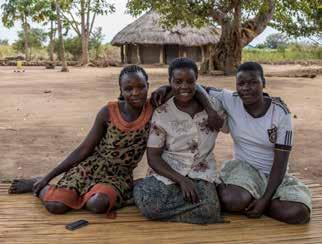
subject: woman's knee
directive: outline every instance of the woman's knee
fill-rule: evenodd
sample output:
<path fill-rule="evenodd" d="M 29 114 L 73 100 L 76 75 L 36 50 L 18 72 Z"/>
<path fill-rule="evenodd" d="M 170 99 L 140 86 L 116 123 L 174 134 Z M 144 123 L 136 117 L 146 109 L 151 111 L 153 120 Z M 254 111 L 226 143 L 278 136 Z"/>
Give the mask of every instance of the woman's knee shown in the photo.
<path fill-rule="evenodd" d="M 250 193 L 240 187 L 231 185 L 226 186 L 222 184 L 217 188 L 218 190 L 218 194 L 221 204 L 222 208 L 227 211 L 234 212 L 242 212 L 249 204 L 252 200 L 253 199 Z"/>
<path fill-rule="evenodd" d="M 92 212 L 97 213 L 106 213 L 108 209 L 109 205 L 109 200 L 107 194 L 97 193 L 94 195 L 87 201 L 86 205 L 86 209 L 87 209 Z"/>
<path fill-rule="evenodd" d="M 204 203 L 198 210 L 199 214 L 199 218 L 202 219 L 206 220 L 208 219 L 210 220 L 215 219 L 219 219 L 221 214 L 221 211 L 219 202 L 207 202 L 209 203 Z"/>
<path fill-rule="evenodd" d="M 161 210 L 159 202 L 157 199 L 149 198 L 145 198 L 145 200 L 141 202 L 141 203 L 138 207 L 143 215 L 147 218 L 152 219 L 157 219 L 161 218 L 162 212 L 161 214 L 162 208 Z"/>
<path fill-rule="evenodd" d="M 310 221 L 310 211 L 305 205 L 301 203 L 289 202 L 285 202 L 278 200 L 273 200 L 270 206 L 269 213 L 270 216 L 276 219 L 289 224 L 304 224 Z"/>
<path fill-rule="evenodd" d="M 60 202 L 45 202 L 44 205 L 48 211 L 49 212 L 53 214 L 63 214 L 69 211 L 70 209 L 69 207 L 64 204 Z"/>
<path fill-rule="evenodd" d="M 156 219 L 160 218 L 161 213 L 160 206 L 159 208 L 160 203 L 159 199 L 156 198 L 146 193 L 144 194 L 142 194 L 142 192 L 135 191 L 137 192 L 134 195 L 134 200 L 136 205 L 139 209 L 142 214 L 147 218 L 152 219 Z"/>

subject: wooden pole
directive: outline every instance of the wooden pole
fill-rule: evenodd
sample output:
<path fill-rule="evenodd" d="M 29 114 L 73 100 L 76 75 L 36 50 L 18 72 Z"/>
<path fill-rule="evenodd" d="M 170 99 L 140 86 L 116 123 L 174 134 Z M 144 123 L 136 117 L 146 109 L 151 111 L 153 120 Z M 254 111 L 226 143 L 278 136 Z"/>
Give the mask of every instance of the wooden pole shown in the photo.
<path fill-rule="evenodd" d="M 128 46 L 126 43 L 124 46 L 124 64 L 127 64 L 128 62 Z"/>
<path fill-rule="evenodd" d="M 120 49 L 121 55 L 121 63 L 125 64 L 124 63 L 124 45 L 121 45 Z"/>
<path fill-rule="evenodd" d="M 213 48 L 211 44 L 209 47 L 209 71 L 214 71 L 214 65 L 213 52 Z"/>
<path fill-rule="evenodd" d="M 205 60 L 205 51 L 203 46 L 199 47 L 201 48 L 201 61 L 204 62 Z"/>
<path fill-rule="evenodd" d="M 187 48 L 185 46 L 183 53 L 183 57 L 187 57 Z"/>
<path fill-rule="evenodd" d="M 137 55 L 137 60 L 138 64 L 141 64 L 140 50 L 140 46 L 139 43 L 136 47 Z"/>
<path fill-rule="evenodd" d="M 164 55 L 165 57 L 164 52 L 164 45 L 161 45 L 160 48 L 160 53 L 159 62 L 160 64 L 164 64 Z"/>

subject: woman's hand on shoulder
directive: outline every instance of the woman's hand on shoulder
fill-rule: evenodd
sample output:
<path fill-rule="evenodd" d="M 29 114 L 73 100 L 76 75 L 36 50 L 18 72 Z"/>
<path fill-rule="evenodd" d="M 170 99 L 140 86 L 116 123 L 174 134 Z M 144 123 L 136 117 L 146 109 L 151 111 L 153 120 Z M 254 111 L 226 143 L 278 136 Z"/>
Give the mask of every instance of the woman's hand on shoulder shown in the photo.
<path fill-rule="evenodd" d="M 210 130 L 213 131 L 215 130 L 218 131 L 222 128 L 224 123 L 224 119 L 219 116 L 217 112 L 213 110 L 213 111 L 208 112 L 208 117 L 207 124 Z"/>
<path fill-rule="evenodd" d="M 159 87 L 159 88 L 152 92 L 151 97 L 151 102 L 154 107 L 157 107 L 161 105 L 167 101 L 172 95 L 171 92 L 171 87 L 167 85 L 166 85 Z"/>

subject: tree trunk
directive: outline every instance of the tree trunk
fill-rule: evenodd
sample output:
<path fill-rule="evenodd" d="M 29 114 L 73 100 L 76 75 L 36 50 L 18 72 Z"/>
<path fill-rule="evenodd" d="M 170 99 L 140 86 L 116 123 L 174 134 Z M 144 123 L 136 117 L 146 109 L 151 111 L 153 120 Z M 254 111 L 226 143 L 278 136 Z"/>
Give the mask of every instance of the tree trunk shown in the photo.
<path fill-rule="evenodd" d="M 67 65 L 65 58 L 65 52 L 63 36 L 62 31 L 62 27 L 60 11 L 60 7 L 59 0 L 56 0 L 56 5 L 57 21 L 57 25 L 59 38 L 60 46 L 60 54 L 62 65 L 61 73 L 62 72 L 67 72 L 69 71 Z"/>
<path fill-rule="evenodd" d="M 84 66 L 88 65 L 89 61 L 89 54 L 88 50 L 89 46 L 89 26 L 87 25 L 85 11 L 86 13 L 85 2 L 86 1 L 82 0 L 81 3 L 81 32 L 82 50 L 82 58 L 81 62 L 83 66 Z"/>
<path fill-rule="evenodd" d="M 55 34 L 54 27 L 54 21 L 51 20 L 50 36 L 49 50 L 49 54 L 50 60 L 52 63 L 53 64 L 55 60 L 54 59 L 54 38 Z"/>
<path fill-rule="evenodd" d="M 222 27 L 222 32 L 226 34 L 222 35 L 220 40 L 216 45 L 210 46 L 209 51 L 209 57 L 202 63 L 201 68 L 202 66 L 201 73 L 212 73 L 215 69 L 223 71 L 225 75 L 230 75 L 234 74 L 237 68 L 241 62 L 242 50 L 241 41 L 239 37 L 238 39 L 239 34 L 239 30 L 234 29 L 230 26 L 225 26 L 227 27 Z"/>
<path fill-rule="evenodd" d="M 81 62 L 83 66 L 84 66 L 88 65 L 89 61 L 89 50 L 88 52 L 89 46 L 88 48 L 89 44 L 89 39 L 88 34 L 86 30 L 85 30 L 83 31 L 82 32 L 82 38 L 81 36 L 82 42 L 82 62 Z"/>
<path fill-rule="evenodd" d="M 29 43 L 29 27 L 26 16 L 24 16 L 23 22 L 24 38 L 24 47 L 25 57 L 26 61 L 30 61 L 30 58 L 31 54 L 30 56 Z"/>
<path fill-rule="evenodd" d="M 220 70 L 224 71 L 224 75 L 231 75 L 235 73 L 236 69 L 239 65 L 241 63 L 242 49 L 240 36 L 240 32 L 239 28 L 235 28 L 231 26 L 227 26 L 222 28 L 222 32 L 227 32 L 222 37 L 219 42 L 214 48 L 214 52 L 212 52 L 214 63 L 214 68 Z"/>
<path fill-rule="evenodd" d="M 237 68 L 241 64 L 242 51 L 241 28 L 241 6 L 240 1 L 237 1 L 234 10 L 234 15 L 233 19 L 227 18 L 222 21 L 221 26 L 221 36 L 219 42 L 213 47 L 213 51 L 210 51 L 209 66 L 209 70 L 211 73 L 213 67 L 215 69 L 224 71 L 224 75 L 230 75 L 234 74 Z"/>
<path fill-rule="evenodd" d="M 241 1 L 235 1 L 232 16 L 234 17 L 226 17 L 221 20 L 221 34 L 219 42 L 217 44 L 210 46 L 209 54 L 209 58 L 201 65 L 201 73 L 211 73 L 215 69 L 223 71 L 225 75 L 230 75 L 234 74 L 237 68 L 241 62 L 242 51 L 241 28 Z"/>
<path fill-rule="evenodd" d="M 272 18 L 275 10 L 275 0 L 267 0 L 263 1 L 263 8 L 260 8 L 257 14 L 254 18 L 247 21 L 242 24 L 241 21 L 241 0 L 234 0 L 236 1 L 231 1 L 233 5 L 233 11 L 229 16 L 235 16 L 231 19 L 228 17 L 220 16 L 216 14 L 212 17 L 217 20 L 221 25 L 221 36 L 219 42 L 212 46 L 213 51 L 209 51 L 210 55 L 201 65 L 201 73 L 210 73 L 213 71 L 212 66 L 216 69 L 224 71 L 224 75 L 229 75 L 234 74 L 241 61 L 242 55 L 242 48 L 249 43 L 264 30 Z"/>

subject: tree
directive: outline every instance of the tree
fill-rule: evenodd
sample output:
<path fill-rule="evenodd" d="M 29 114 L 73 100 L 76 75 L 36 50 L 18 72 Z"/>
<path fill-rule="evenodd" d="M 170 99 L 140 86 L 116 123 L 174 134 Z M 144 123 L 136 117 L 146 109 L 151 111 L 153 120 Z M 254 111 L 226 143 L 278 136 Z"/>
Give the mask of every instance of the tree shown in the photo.
<path fill-rule="evenodd" d="M 94 51 L 94 54 L 95 58 L 98 58 L 101 50 L 102 44 L 102 42 L 104 38 L 104 34 L 102 34 L 102 27 L 99 27 L 94 31 L 93 32 L 89 42 L 89 49 Z"/>
<path fill-rule="evenodd" d="M 64 41 L 64 47 L 65 51 L 72 55 L 74 60 L 79 60 L 81 57 L 82 48 L 81 43 L 81 39 L 77 36 L 70 38 L 65 38 Z M 59 39 L 58 41 L 55 45 L 55 50 L 56 52 L 60 50 L 60 46 Z M 60 55 L 59 53 L 59 57 L 60 59 Z"/>
<path fill-rule="evenodd" d="M 24 51 L 26 58 L 26 60 L 30 60 L 29 39 L 30 21 L 42 21 L 45 16 L 39 3 L 42 1 L 30 0 L 7 0 L 1 7 L 3 11 L 2 21 L 5 27 L 10 28 L 14 26 L 15 22 L 20 21 L 22 22 L 24 38 Z"/>
<path fill-rule="evenodd" d="M 279 47 L 286 47 L 288 43 L 288 39 L 287 36 L 281 33 L 270 34 L 266 39 L 265 42 L 266 47 L 273 49 L 277 49 Z"/>
<path fill-rule="evenodd" d="M 32 0 L 28 1 L 16 0 L 12 1 L 8 0 L 1 6 L 3 13 L 2 21 L 5 27 L 9 28 L 13 27 L 15 22 L 19 20 L 21 21 L 23 26 L 24 42 L 24 51 L 26 60 L 30 60 L 29 53 L 29 34 L 28 32 L 30 27 L 28 21 L 29 23 L 29 18 L 31 17 L 33 1 Z"/>
<path fill-rule="evenodd" d="M 97 16 L 101 15 L 105 15 L 109 13 L 116 11 L 113 3 L 109 3 L 105 0 L 78 0 L 76 1 L 69 1 L 69 7 L 62 11 L 62 15 L 64 19 L 68 24 L 77 34 L 81 38 L 82 44 L 82 57 L 81 61 L 82 65 L 87 65 L 89 62 L 89 40 L 91 35 L 93 31 L 94 24 Z M 78 21 L 78 15 L 81 18 Z"/>
<path fill-rule="evenodd" d="M 44 42 L 46 42 L 47 38 L 47 34 L 41 29 L 37 28 L 33 28 L 28 31 L 29 38 L 28 36 L 28 40 L 29 50 L 28 56 L 31 57 L 33 48 L 39 48 L 43 47 Z M 24 42 L 25 44 L 24 37 L 24 31 L 19 31 L 18 34 L 18 40 L 16 40 L 13 44 L 14 49 L 18 51 L 24 51 L 25 49 Z"/>
<path fill-rule="evenodd" d="M 232 74 L 241 61 L 242 48 L 251 42 L 257 36 L 264 31 L 267 26 L 271 25 L 277 29 L 296 36 L 310 35 L 316 33 L 318 28 L 314 20 L 314 14 L 317 10 L 319 0 L 299 0 L 295 1 L 291 0 L 243 0 L 182 0 L 178 1 L 174 0 L 129 0 L 128 7 L 130 13 L 136 16 L 147 10 L 153 9 L 161 15 L 161 21 L 163 26 L 170 28 L 177 24 L 188 25 L 199 27 L 206 25 L 221 26 L 221 34 L 219 42 L 212 46 L 210 57 L 203 65 L 206 71 L 210 71 L 215 68 L 224 71 L 225 74 Z"/>
<path fill-rule="evenodd" d="M 49 57 L 51 62 L 53 66 L 51 67 L 54 67 L 54 59 L 55 39 L 57 28 L 56 30 L 57 20 L 56 5 L 55 1 L 47 0 L 42 0 L 37 4 L 41 5 L 41 8 L 44 13 L 45 18 L 45 22 L 44 25 L 46 25 L 50 24 L 50 29 L 48 33 L 47 33 L 49 37 L 49 47 L 48 45 Z"/>

